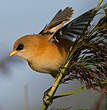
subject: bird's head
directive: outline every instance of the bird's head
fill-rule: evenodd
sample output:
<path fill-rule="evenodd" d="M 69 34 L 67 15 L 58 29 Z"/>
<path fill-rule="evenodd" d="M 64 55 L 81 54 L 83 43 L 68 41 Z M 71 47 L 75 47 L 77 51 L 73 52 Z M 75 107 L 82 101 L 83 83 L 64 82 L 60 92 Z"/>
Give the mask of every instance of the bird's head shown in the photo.
<path fill-rule="evenodd" d="M 24 36 L 20 38 L 14 43 L 13 50 L 10 54 L 10 56 L 16 55 L 21 57 L 27 60 L 30 58 L 28 57 L 32 57 L 33 53 L 37 51 L 36 50 L 38 46 L 37 46 L 39 41 L 38 38 L 38 36 L 36 35 L 26 35 L 28 36 Z"/>

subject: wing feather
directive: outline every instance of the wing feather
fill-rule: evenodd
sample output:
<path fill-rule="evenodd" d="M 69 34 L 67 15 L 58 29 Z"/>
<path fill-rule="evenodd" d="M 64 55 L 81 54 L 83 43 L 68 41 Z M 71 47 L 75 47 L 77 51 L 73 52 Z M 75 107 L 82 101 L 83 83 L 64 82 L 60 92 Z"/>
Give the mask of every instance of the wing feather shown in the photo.
<path fill-rule="evenodd" d="M 40 32 L 40 34 L 49 33 L 55 33 L 55 32 L 63 27 L 64 23 L 69 22 L 67 21 L 71 20 L 73 12 L 73 9 L 68 7 L 63 10 L 59 10 L 58 12 L 48 25 L 46 25 L 44 29 Z"/>
<path fill-rule="evenodd" d="M 63 39 L 63 37 L 69 39 L 75 38 L 75 39 L 80 36 L 83 32 L 88 23 L 90 23 L 91 15 L 94 9 L 92 9 L 88 11 L 78 17 L 67 24 L 60 29 L 54 34 L 53 38 L 58 39 L 60 39 L 59 36 L 60 38 L 60 34 L 58 33 L 63 33 L 61 34 Z"/>

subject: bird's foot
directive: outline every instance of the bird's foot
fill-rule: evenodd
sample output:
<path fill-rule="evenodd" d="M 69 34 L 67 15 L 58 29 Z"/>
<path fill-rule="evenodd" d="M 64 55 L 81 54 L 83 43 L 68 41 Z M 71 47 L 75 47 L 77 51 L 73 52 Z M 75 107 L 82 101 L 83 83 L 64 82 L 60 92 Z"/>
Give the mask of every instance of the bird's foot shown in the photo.
<path fill-rule="evenodd" d="M 48 105 L 52 104 L 53 100 L 52 101 L 50 94 L 49 96 L 49 91 L 50 91 L 52 87 L 51 87 L 44 92 L 43 101 L 44 104 Z"/>
<path fill-rule="evenodd" d="M 65 68 L 64 65 L 60 66 L 58 73 L 59 72 L 61 72 L 64 76 L 69 74 L 70 72 L 70 68 L 66 67 Z M 65 69 L 65 72 L 62 71 L 62 69 Z"/>

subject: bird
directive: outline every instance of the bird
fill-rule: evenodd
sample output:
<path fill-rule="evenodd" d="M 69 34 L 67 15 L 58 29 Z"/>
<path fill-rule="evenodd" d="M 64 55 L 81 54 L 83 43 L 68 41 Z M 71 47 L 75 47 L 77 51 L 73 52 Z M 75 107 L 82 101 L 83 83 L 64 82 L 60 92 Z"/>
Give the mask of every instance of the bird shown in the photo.
<path fill-rule="evenodd" d="M 31 68 L 35 71 L 42 73 L 47 73 L 54 77 L 54 78 L 57 76 L 59 68 L 63 65 L 69 51 L 72 47 L 75 39 L 79 37 L 83 32 L 83 31 L 88 23 L 89 23 L 93 9 L 90 10 L 84 13 L 78 17 L 72 20 L 72 16 L 74 12 L 75 11 L 71 8 L 73 7 L 66 7 L 66 8 L 62 10 L 62 9 L 57 12 L 55 16 L 48 25 L 45 26 L 42 31 L 41 31 L 37 34 L 25 35 L 18 39 L 14 44 L 13 49 L 10 53 L 10 56 L 16 55 L 26 60 Z"/>

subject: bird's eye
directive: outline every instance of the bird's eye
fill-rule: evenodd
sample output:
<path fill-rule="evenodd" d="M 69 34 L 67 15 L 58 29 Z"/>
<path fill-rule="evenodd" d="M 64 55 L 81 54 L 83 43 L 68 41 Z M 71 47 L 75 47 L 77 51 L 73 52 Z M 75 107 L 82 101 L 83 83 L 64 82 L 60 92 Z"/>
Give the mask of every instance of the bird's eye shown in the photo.
<path fill-rule="evenodd" d="M 22 50 L 24 48 L 24 44 L 19 44 L 17 48 L 15 49 L 18 50 Z"/>

